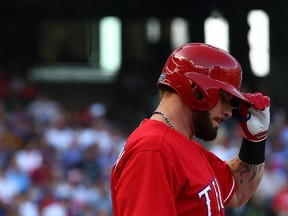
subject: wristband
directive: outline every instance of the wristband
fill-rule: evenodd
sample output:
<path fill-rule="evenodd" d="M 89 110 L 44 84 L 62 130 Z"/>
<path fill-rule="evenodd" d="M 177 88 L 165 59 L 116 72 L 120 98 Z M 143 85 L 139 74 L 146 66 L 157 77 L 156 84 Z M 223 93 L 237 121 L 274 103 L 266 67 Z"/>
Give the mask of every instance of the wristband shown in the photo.
<path fill-rule="evenodd" d="M 243 136 L 242 144 L 238 155 L 240 159 L 241 160 L 246 163 L 249 164 L 253 164 L 255 165 L 263 163 L 265 160 L 265 149 L 266 139 L 263 140 L 259 142 L 253 142 L 248 140 L 244 137 Z"/>

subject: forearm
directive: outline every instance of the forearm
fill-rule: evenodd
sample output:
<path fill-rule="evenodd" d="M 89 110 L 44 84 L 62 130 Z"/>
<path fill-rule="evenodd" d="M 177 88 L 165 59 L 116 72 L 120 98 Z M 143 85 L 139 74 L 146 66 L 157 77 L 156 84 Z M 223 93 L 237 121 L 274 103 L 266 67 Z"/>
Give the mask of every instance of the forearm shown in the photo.
<path fill-rule="evenodd" d="M 261 181 L 264 174 L 265 162 L 265 146 L 266 140 L 258 142 L 253 142 L 243 138 L 242 145 L 238 156 L 235 157 L 229 161 L 227 163 L 231 170 L 236 183 L 237 188 L 235 196 L 233 201 L 231 204 L 232 206 L 236 205 L 237 206 L 241 205 L 247 202 L 248 200 L 253 194 L 258 187 Z"/>
<path fill-rule="evenodd" d="M 240 160 L 239 156 L 237 156 L 232 159 L 227 162 L 227 163 L 231 170 L 233 174 L 233 176 L 235 180 L 237 189 L 233 199 L 232 200 L 229 205 L 231 207 L 237 207 L 241 205 L 246 203 L 253 194 L 258 187 L 262 179 L 264 172 L 265 162 L 264 162 L 260 164 L 250 164 L 246 163 L 241 160 Z"/>
<path fill-rule="evenodd" d="M 244 103 L 240 103 L 238 108 L 233 110 L 236 118 L 238 118 L 241 127 L 244 133 L 242 144 L 238 156 L 237 156 L 229 161 L 227 163 L 231 170 L 237 186 L 236 191 L 229 205 L 231 207 L 236 207 L 246 203 L 253 194 L 259 185 L 264 174 L 265 160 L 265 146 L 268 135 L 268 131 L 270 122 L 270 98 L 258 92 L 254 93 L 255 94 L 249 93 L 243 95 L 250 101 L 250 106 Z"/>

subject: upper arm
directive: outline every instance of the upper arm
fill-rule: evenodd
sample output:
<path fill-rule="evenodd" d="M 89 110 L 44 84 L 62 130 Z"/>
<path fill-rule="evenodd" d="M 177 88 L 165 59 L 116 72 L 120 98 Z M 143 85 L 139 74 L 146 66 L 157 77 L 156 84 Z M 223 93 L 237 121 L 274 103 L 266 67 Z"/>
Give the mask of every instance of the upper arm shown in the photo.
<path fill-rule="evenodd" d="M 130 158 L 125 165 L 120 175 L 116 185 L 114 185 L 118 212 L 122 215 L 171 215 L 176 215 L 176 210 L 174 206 L 173 187 L 173 174 L 173 167 L 169 160 L 158 152 L 154 151 L 145 151 L 143 152 L 137 153 Z"/>

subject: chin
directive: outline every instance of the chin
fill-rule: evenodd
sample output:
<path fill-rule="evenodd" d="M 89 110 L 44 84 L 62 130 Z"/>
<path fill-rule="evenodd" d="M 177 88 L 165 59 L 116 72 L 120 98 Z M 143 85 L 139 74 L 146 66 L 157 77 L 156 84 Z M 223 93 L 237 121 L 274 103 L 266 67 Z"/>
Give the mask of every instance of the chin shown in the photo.
<path fill-rule="evenodd" d="M 201 133 L 196 134 L 196 138 L 197 137 L 205 141 L 212 141 L 216 139 L 217 135 L 218 127 L 216 128 L 214 128 L 207 131 L 207 129 L 204 133 L 204 131 Z"/>

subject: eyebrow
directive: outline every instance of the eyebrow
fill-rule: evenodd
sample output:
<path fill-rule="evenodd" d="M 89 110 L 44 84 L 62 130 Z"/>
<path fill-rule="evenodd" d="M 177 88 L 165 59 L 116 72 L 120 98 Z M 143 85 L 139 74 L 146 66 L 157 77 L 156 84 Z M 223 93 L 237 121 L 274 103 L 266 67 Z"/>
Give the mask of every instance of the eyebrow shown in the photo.
<path fill-rule="evenodd" d="M 229 102 L 233 99 L 233 95 L 230 94 L 222 90 L 219 90 L 218 95 L 219 93 L 219 99 L 224 102 L 231 103 Z"/>

